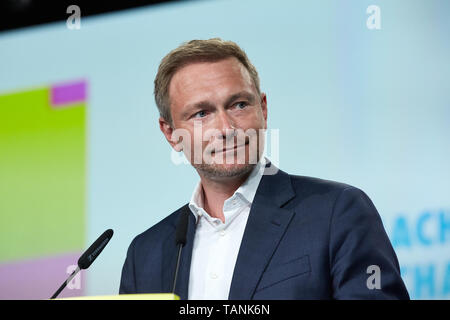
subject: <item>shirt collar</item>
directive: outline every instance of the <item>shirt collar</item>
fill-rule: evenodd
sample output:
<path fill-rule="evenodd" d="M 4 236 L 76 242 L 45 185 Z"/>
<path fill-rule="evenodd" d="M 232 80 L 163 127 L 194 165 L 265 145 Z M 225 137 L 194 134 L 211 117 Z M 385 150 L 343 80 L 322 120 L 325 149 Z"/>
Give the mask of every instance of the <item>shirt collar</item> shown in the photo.
<path fill-rule="evenodd" d="M 266 163 L 267 163 L 265 157 L 261 157 L 261 158 L 253 169 L 249 176 L 239 188 L 234 192 L 233 196 L 225 201 L 224 206 L 228 202 L 226 201 L 236 196 L 240 196 L 242 198 L 250 204 L 253 202 L 255 195 L 261 179 L 263 175 Z M 203 190 L 202 188 L 201 181 L 199 181 L 196 186 L 192 194 L 191 199 L 189 203 L 189 207 L 191 211 L 194 215 L 197 222 L 199 217 L 206 213 L 203 208 L 204 206 Z"/>

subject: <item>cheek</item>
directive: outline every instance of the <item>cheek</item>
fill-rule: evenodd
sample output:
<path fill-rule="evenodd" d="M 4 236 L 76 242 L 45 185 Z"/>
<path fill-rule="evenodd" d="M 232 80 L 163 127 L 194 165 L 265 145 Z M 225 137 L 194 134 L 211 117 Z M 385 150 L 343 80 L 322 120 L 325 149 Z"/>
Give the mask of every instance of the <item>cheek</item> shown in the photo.
<path fill-rule="evenodd" d="M 252 111 L 254 112 L 252 112 L 243 117 L 242 121 L 246 128 L 261 129 L 265 128 L 265 120 L 264 115 L 260 106 L 256 106 Z"/>
<path fill-rule="evenodd" d="M 262 110 L 263 109 L 261 109 L 258 114 L 258 116 L 260 128 L 266 129 L 266 119 Z"/>
<path fill-rule="evenodd" d="M 203 151 L 208 144 L 209 142 L 205 140 L 205 136 L 203 130 L 197 129 L 199 130 L 190 130 L 189 135 L 189 136 L 184 139 L 183 140 L 183 149 L 186 154 L 193 157 L 197 157 L 201 155 Z"/>

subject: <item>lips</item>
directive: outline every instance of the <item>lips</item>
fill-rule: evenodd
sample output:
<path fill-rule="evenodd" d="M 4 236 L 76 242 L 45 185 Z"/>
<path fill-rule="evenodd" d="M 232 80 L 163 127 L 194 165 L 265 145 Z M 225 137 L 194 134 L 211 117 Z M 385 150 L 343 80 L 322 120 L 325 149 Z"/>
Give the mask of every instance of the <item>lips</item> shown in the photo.
<path fill-rule="evenodd" d="M 234 151 L 241 147 L 244 147 L 249 144 L 248 143 L 247 141 L 246 143 L 238 146 L 234 146 L 233 148 L 223 148 L 222 150 L 218 150 L 217 152 L 213 150 L 211 153 L 213 154 L 216 153 L 223 153 L 227 152 Z"/>

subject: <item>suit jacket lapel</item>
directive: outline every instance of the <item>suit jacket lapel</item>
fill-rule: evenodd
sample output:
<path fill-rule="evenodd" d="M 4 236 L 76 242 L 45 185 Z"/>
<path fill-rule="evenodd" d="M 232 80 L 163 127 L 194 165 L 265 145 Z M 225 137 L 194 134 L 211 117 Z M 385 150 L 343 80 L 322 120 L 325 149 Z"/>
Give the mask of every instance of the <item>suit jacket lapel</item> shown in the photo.
<path fill-rule="evenodd" d="M 196 224 L 195 223 L 195 218 L 186 204 L 179 211 L 180 214 L 182 210 L 187 210 L 189 213 L 189 220 L 187 237 L 187 241 L 182 251 L 175 294 L 180 296 L 181 299 L 186 300 L 188 299 L 188 286 L 189 282 L 190 268 Z M 175 232 L 178 220 L 177 218 L 173 226 L 174 230 L 168 238 L 164 241 L 162 249 L 162 292 L 166 293 L 171 292 L 173 284 L 173 280 L 175 272 L 176 262 L 178 252 L 178 248 L 175 243 Z"/>
<path fill-rule="evenodd" d="M 294 214 L 293 210 L 281 208 L 284 204 L 295 196 L 291 183 L 289 175 L 279 169 L 275 175 L 264 175 L 262 178 L 253 202 L 239 252 L 233 275 L 229 296 L 229 300 L 251 299 L 262 275 L 286 229 Z"/>

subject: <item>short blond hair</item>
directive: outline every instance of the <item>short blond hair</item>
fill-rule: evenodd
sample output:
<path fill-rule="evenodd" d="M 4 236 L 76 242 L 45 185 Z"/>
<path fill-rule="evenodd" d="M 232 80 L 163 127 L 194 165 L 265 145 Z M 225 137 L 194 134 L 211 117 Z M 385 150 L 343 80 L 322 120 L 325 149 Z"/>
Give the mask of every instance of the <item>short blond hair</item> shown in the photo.
<path fill-rule="evenodd" d="M 173 50 L 164 57 L 160 63 L 156 77 L 154 81 L 154 89 L 155 101 L 161 117 L 168 121 L 172 126 L 172 120 L 170 108 L 169 89 L 170 82 L 174 74 L 183 67 L 191 63 L 200 62 L 216 62 L 230 57 L 234 57 L 238 59 L 248 71 L 253 81 L 257 91 L 260 95 L 259 77 L 256 69 L 250 61 L 244 51 L 235 43 L 231 41 L 225 41 L 219 38 L 214 38 L 206 40 L 193 40 L 183 43 L 177 48 Z"/>

